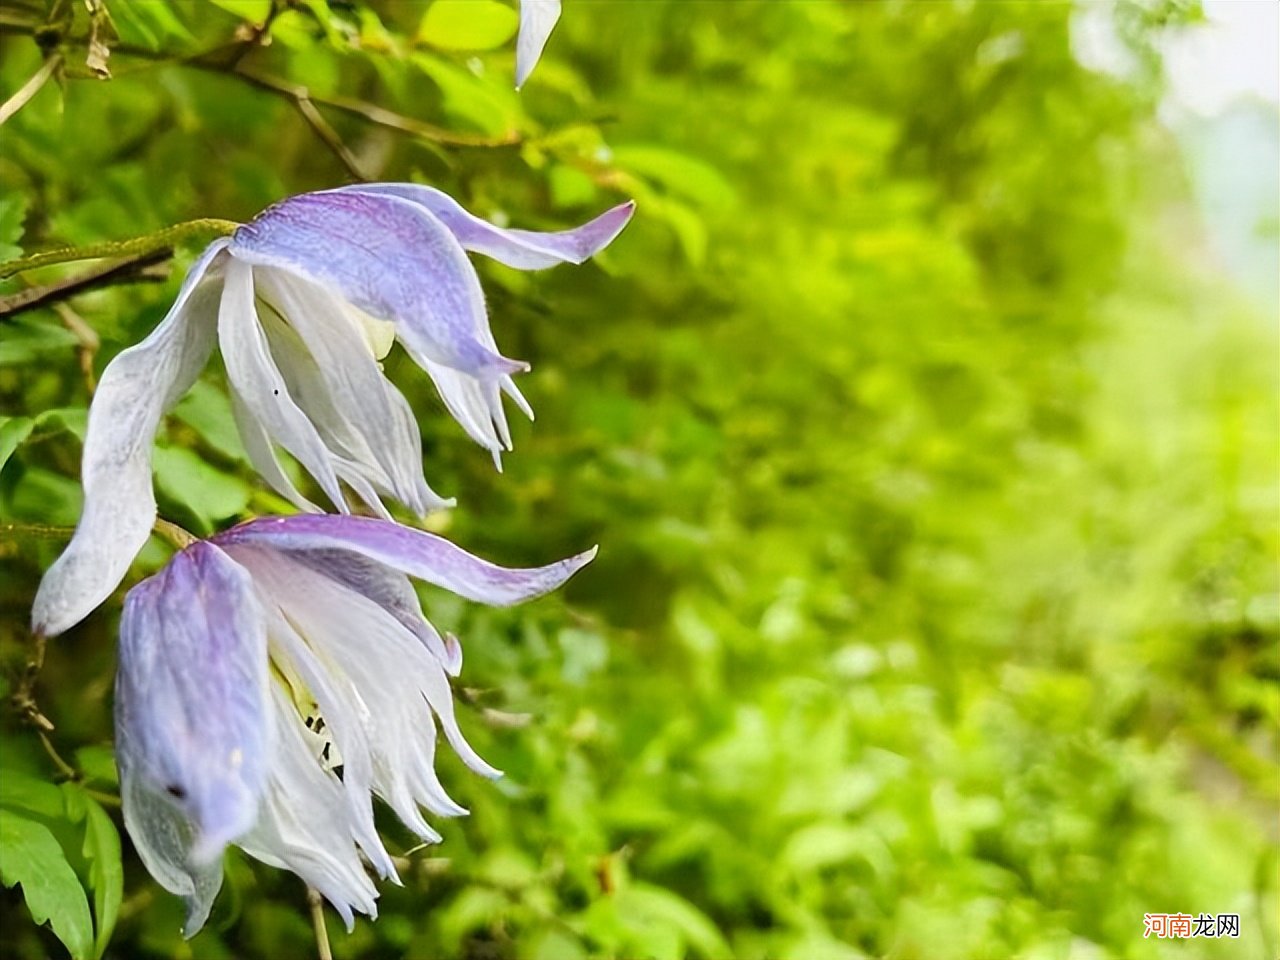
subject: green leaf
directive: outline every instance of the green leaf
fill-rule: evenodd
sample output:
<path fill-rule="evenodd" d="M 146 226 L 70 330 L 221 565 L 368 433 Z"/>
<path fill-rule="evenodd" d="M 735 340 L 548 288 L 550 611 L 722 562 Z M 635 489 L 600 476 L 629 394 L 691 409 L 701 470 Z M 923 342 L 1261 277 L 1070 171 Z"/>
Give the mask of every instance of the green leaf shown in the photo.
<path fill-rule="evenodd" d="M 89 863 L 89 886 L 94 894 L 94 914 L 96 922 L 95 957 L 101 957 L 106 949 L 116 922 L 122 898 L 123 884 L 123 871 L 120 839 L 114 823 L 104 809 L 80 785 L 67 783 L 61 786 L 65 796 L 67 816 L 74 822 L 85 821 L 85 838 L 82 852 Z"/>
<path fill-rule="evenodd" d="M 694 947 L 701 956 L 710 959 L 732 956 L 734 952 L 714 922 L 687 900 L 665 888 L 655 885 L 632 881 L 618 893 L 619 913 L 629 918 L 642 918 L 669 928 Z"/>
<path fill-rule="evenodd" d="M 172 38 L 181 41 L 189 41 L 194 39 L 193 35 L 173 11 L 173 4 L 151 0 L 111 0 L 110 8 L 122 39 L 128 41 L 139 40 L 152 49 L 158 49 L 164 39 Z"/>
<path fill-rule="evenodd" d="M 113 751 L 110 747 L 92 745 L 79 748 L 75 753 L 76 765 L 90 782 L 96 781 L 113 785 L 118 785 L 118 774 Z"/>
<path fill-rule="evenodd" d="M 24 233 L 24 225 L 27 209 L 27 196 L 15 193 L 0 199 L 0 262 L 21 256 L 23 250 L 19 243 Z"/>
<path fill-rule="evenodd" d="M 271 6 L 270 0 L 210 0 L 214 5 L 244 20 L 254 23 L 262 23 L 269 14 Z"/>
<path fill-rule="evenodd" d="M 0 807 L 6 807 L 29 812 L 52 818 L 61 818 L 63 814 L 63 801 L 57 786 L 17 770 L 5 769 L 0 774 Z"/>
<path fill-rule="evenodd" d="M 197 381 L 173 410 L 176 417 L 197 432 L 201 438 L 222 456 L 244 462 L 246 459 L 235 422 L 230 402 L 224 391 L 205 381 Z"/>
<path fill-rule="evenodd" d="M 93 930 L 86 893 L 57 840 L 47 827 L 9 810 L 0 809 L 0 881 L 7 887 L 20 886 L 33 919 L 38 924 L 49 923 L 53 931 L 75 959 L 94 956 Z"/>
<path fill-rule="evenodd" d="M 7 324 L 0 342 L 0 366 L 23 364 L 31 362 L 48 353 L 59 353 L 77 345 L 78 341 L 71 332 L 62 327 L 37 322 L 24 318 Z"/>
<path fill-rule="evenodd" d="M 521 115 L 519 103 L 513 87 L 501 87 L 439 57 L 419 51 L 412 56 L 413 63 L 435 83 L 441 92 L 446 112 L 453 117 L 470 124 L 488 135 L 500 135 L 516 128 Z"/>
<path fill-rule="evenodd" d="M 716 168 L 702 160 L 665 147 L 644 144 L 640 145 L 618 146 L 613 149 L 613 159 L 619 167 L 644 177 L 658 184 L 668 193 L 683 198 L 709 210 L 722 211 L 732 208 L 737 203 L 737 195 L 733 186 Z"/>
<path fill-rule="evenodd" d="M 163 493 L 187 507 L 198 517 L 210 524 L 239 514 L 247 507 L 251 494 L 250 486 L 240 478 L 223 472 L 211 466 L 195 453 L 184 447 L 157 447 L 154 453 L 154 467 L 157 486 Z"/>
<path fill-rule="evenodd" d="M 17 447 L 27 439 L 35 425 L 35 420 L 27 417 L 6 417 L 0 420 L 0 469 L 4 466 Z"/>
<path fill-rule="evenodd" d="M 88 409 L 83 407 L 63 407 L 44 411 L 35 419 L 35 426 L 50 434 L 65 430 L 72 433 L 83 443 L 87 426 Z"/>
<path fill-rule="evenodd" d="M 508 42 L 516 33 L 519 19 L 515 9 L 493 0 L 436 0 L 426 11 L 418 31 L 418 39 L 440 49 L 458 51 L 480 51 L 494 49 Z"/>

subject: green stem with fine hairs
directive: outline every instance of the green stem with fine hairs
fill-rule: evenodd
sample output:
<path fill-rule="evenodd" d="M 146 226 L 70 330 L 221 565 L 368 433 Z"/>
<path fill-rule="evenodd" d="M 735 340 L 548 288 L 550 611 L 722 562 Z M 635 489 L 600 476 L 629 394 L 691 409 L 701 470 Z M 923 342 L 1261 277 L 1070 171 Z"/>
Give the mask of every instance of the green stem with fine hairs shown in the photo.
<path fill-rule="evenodd" d="M 176 224 L 143 236 L 121 241 L 111 241 L 79 247 L 71 247 L 47 251 L 0 263 L 0 280 L 20 272 L 55 264 L 90 259 L 132 257 L 141 256 L 161 251 L 185 240 L 202 236 L 216 237 L 229 235 L 241 225 L 233 221 L 205 218 Z"/>

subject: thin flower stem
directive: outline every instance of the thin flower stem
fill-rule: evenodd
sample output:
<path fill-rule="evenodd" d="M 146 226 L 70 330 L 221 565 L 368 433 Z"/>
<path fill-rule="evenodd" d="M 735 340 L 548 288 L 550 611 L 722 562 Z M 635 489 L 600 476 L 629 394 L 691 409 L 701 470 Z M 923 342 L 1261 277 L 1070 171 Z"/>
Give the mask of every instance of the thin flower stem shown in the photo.
<path fill-rule="evenodd" d="M 120 241 L 111 241 L 79 247 L 71 247 L 47 251 L 0 263 L 0 280 L 17 273 L 55 264 L 91 259 L 143 257 L 174 246 L 179 242 L 199 236 L 227 236 L 241 225 L 233 221 L 210 218 L 203 218 L 173 225 L 143 236 Z"/>
<path fill-rule="evenodd" d="M 53 745 L 48 735 L 42 730 L 37 730 L 36 733 L 46 752 L 53 762 L 60 775 L 73 782 L 81 778 L 79 772 L 62 758 Z"/>
<path fill-rule="evenodd" d="M 181 550 L 196 542 L 198 538 L 180 526 L 158 517 L 153 525 L 153 532 L 169 543 L 177 550 Z"/>
<path fill-rule="evenodd" d="M 38 71 L 18 90 L 0 106 L 0 126 L 5 123 L 39 92 L 52 74 L 61 65 L 63 57 L 57 53 L 49 57 Z"/>
<path fill-rule="evenodd" d="M 70 538 L 74 532 L 75 527 L 18 522 L 0 523 L 0 537 L 8 537 L 28 539 L 62 540 Z"/>
<path fill-rule="evenodd" d="M 308 886 L 307 891 L 307 900 L 317 944 L 317 951 L 319 960 L 334 960 L 329 941 L 324 913 L 322 897 L 315 888 Z"/>

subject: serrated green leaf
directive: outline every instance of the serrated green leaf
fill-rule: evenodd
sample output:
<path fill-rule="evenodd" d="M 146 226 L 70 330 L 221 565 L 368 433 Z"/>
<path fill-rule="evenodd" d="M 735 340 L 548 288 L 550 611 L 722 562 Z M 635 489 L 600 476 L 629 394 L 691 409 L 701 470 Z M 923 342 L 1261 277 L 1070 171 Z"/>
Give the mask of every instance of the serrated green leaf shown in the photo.
<path fill-rule="evenodd" d="M 494 0 L 436 0 L 428 8 L 422 19 L 418 32 L 418 39 L 440 49 L 458 51 L 480 51 L 494 49 L 506 43 L 515 35 L 519 22 L 518 15 L 514 9 Z"/>
<path fill-rule="evenodd" d="M 35 924 L 47 923 L 75 959 L 94 956 L 93 928 L 86 893 L 54 835 L 47 827 L 7 809 L 0 809 L 0 879 L 6 887 L 21 885 L 24 897 Z"/>
<path fill-rule="evenodd" d="M 0 199 L 0 261 L 18 258 L 24 251 L 19 243 L 24 233 L 24 226 L 28 202 L 26 197 L 20 194 L 12 194 Z"/>
<path fill-rule="evenodd" d="M 35 420 L 27 417 L 7 417 L 0 420 L 0 468 L 3 468 L 9 458 L 20 444 L 24 442 L 30 434 L 35 425 Z"/>
<path fill-rule="evenodd" d="M 67 815 L 74 822 L 84 821 L 85 837 L 82 853 L 89 862 L 89 886 L 94 894 L 94 915 L 96 924 L 95 957 L 101 957 L 106 950 L 118 916 L 123 890 L 123 871 L 120 839 L 114 823 L 102 807 L 77 784 L 63 784 Z"/>

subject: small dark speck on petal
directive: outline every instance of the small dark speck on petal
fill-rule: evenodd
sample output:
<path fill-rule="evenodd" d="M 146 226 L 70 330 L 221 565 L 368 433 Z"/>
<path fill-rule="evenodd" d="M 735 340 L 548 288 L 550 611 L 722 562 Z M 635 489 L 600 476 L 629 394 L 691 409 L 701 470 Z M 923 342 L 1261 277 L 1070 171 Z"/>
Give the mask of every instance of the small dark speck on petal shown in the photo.
<path fill-rule="evenodd" d="M 273 389 L 273 394 L 278 396 L 279 394 L 279 390 L 277 389 Z"/>
<path fill-rule="evenodd" d="M 187 795 L 186 790 L 178 785 L 168 785 L 165 790 L 172 796 L 178 799 L 184 799 Z"/>

